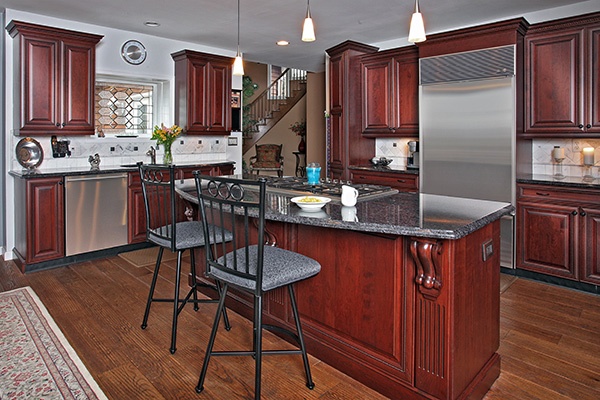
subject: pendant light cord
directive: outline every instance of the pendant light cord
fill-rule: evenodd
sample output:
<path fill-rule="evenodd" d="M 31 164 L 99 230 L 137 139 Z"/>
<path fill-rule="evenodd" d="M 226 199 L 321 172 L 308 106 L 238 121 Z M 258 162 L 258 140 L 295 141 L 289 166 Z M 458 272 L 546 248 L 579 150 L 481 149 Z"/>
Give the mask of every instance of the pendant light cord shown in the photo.
<path fill-rule="evenodd" d="M 238 13 L 237 18 L 238 16 L 237 27 L 237 56 L 240 56 L 240 0 L 238 0 Z"/>

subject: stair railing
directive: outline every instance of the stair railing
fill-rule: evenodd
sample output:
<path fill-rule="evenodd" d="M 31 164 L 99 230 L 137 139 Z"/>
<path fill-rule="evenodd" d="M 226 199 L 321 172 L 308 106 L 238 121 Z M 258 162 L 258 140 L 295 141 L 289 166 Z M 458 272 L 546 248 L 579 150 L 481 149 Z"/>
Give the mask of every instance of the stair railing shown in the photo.
<path fill-rule="evenodd" d="M 258 124 L 264 123 L 267 118 L 271 118 L 274 111 L 278 111 L 281 103 L 290 97 L 291 91 L 299 87 L 299 83 L 306 83 L 307 71 L 291 68 L 287 68 L 274 82 L 249 104 L 243 107 L 243 132 L 246 137 L 252 136 L 253 133 L 258 131 Z"/>

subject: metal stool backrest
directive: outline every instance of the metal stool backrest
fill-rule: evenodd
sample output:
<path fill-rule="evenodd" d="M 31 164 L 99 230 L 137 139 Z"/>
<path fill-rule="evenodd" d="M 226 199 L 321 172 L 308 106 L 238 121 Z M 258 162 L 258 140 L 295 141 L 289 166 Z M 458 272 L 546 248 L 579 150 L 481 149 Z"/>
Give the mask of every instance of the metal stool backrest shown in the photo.
<path fill-rule="evenodd" d="M 146 222 L 146 236 L 148 241 L 164 246 L 165 241 L 170 243 L 169 249 L 174 252 L 178 250 L 175 241 L 177 220 L 175 194 L 175 165 L 151 165 L 139 164 L 139 168 L 145 208 Z"/>
<path fill-rule="evenodd" d="M 266 180 L 262 178 L 254 182 L 239 179 L 202 175 L 195 170 L 196 187 L 199 199 L 199 211 L 201 215 L 205 237 L 209 238 L 210 246 L 206 246 L 207 274 L 211 276 L 211 269 L 218 269 L 225 272 L 254 282 L 254 293 L 258 295 L 262 294 L 263 257 L 266 186 Z M 230 243 L 226 243 L 220 239 L 228 230 L 233 236 L 233 248 L 241 250 L 231 253 L 229 257 L 220 257 L 233 250 Z M 215 226 L 212 235 L 209 231 L 209 224 Z"/>

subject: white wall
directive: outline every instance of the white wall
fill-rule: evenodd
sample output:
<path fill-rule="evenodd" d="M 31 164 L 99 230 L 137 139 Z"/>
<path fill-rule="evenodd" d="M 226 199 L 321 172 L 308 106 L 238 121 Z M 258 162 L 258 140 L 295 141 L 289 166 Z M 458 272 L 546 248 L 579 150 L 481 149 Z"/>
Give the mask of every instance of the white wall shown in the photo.
<path fill-rule="evenodd" d="M 550 20 L 580 15 L 600 11 L 599 0 L 590 0 L 562 7 L 558 7 L 536 12 L 528 13 L 521 15 L 515 15 L 492 19 L 476 24 L 481 25 L 509 19 L 523 17 L 531 24 L 539 23 Z M 377 43 L 370 44 L 383 50 L 406 46 L 413 43 L 408 42 L 407 37 L 405 37 Z M 446 31 L 460 29 L 474 25 L 458 26 L 451 29 L 443 30 Z M 441 32 L 435 31 L 429 31 L 426 25 L 426 34 L 435 34 Z M 425 24 L 427 19 L 426 11 L 422 10 L 425 20 Z M 408 34 L 408 25 L 405 32 Z"/>
<path fill-rule="evenodd" d="M 174 76 L 174 64 L 170 54 L 183 49 L 193 50 L 231 57 L 235 57 L 235 52 L 191 43 L 165 39 L 147 35 L 119 30 L 8 9 L 5 12 L 5 23 L 16 20 L 102 35 L 104 36 L 96 49 L 96 74 L 103 74 L 150 79 L 165 80 L 170 83 L 170 101 L 160 113 L 168 124 L 172 123 L 174 104 L 173 98 Z M 115 147 L 115 139 L 102 139 L 94 137 L 73 138 L 59 137 L 58 139 L 71 139 L 75 149 L 72 159 L 51 159 L 49 136 L 38 139 L 44 149 L 46 162 L 42 163 L 41 168 L 54 168 L 62 166 L 76 166 L 87 162 L 88 152 L 92 151 L 99 152 L 104 161 L 101 165 L 117 164 L 123 161 L 135 161 L 136 158 L 145 157 L 145 152 L 151 143 L 149 138 L 126 142 L 117 142 L 121 146 L 122 152 L 107 152 L 110 147 Z M 20 106 L 13 104 L 13 90 L 19 90 L 13 86 L 13 40 L 3 28 L 5 47 L 6 68 L 5 115 L 5 134 L 2 138 L 5 158 L 3 165 L 3 172 L 18 167 L 14 155 L 14 148 L 20 138 L 13 136 L 14 123 L 12 109 Z M 224 159 L 225 153 L 224 140 L 218 137 L 203 137 L 201 146 L 197 141 L 187 141 L 184 146 L 173 148 L 175 161 L 187 159 L 193 152 L 201 152 L 202 160 Z M 6 219 L 6 224 L 4 256 L 7 261 L 13 258 L 12 250 L 14 246 L 15 208 L 23 205 L 14 203 L 14 178 L 7 176 L 6 181 L 6 195 L 4 207 Z M 120 54 L 123 43 L 131 39 L 141 40 L 149 54 L 142 65 L 131 65 L 122 60 Z M 233 88 L 241 88 L 241 77 L 233 80 Z M 135 144 L 140 149 L 137 153 L 126 150 L 133 149 Z M 102 156 L 115 156 L 115 160 L 109 160 Z"/>

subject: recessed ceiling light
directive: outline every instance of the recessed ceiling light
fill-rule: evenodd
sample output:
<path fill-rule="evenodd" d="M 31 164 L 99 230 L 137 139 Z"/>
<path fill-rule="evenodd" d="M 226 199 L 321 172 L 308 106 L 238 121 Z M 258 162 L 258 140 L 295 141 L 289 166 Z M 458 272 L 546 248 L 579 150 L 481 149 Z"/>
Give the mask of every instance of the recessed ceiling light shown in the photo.
<path fill-rule="evenodd" d="M 289 45 L 289 41 L 285 40 L 280 40 L 276 42 L 278 46 L 285 46 Z"/>
<path fill-rule="evenodd" d="M 144 24 L 149 27 L 156 27 L 160 26 L 160 23 L 159 23 L 155 21 L 146 21 Z"/>

